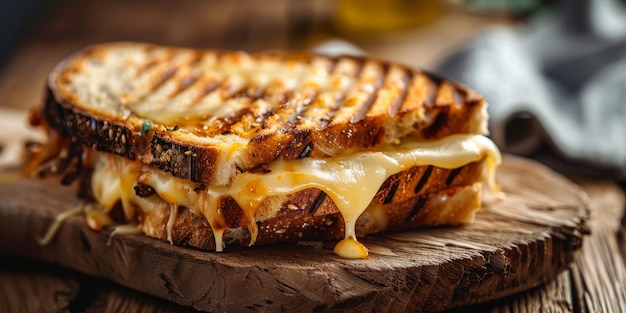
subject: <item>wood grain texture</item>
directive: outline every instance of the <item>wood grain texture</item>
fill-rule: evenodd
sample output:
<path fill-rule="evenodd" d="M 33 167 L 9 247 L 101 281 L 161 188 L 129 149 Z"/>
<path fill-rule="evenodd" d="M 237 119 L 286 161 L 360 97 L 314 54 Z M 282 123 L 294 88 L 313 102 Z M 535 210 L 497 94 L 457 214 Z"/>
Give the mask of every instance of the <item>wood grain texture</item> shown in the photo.
<path fill-rule="evenodd" d="M 436 311 L 488 301 L 527 289 L 553 278 L 571 262 L 582 241 L 588 211 L 586 194 L 576 185 L 536 163 L 507 156 L 499 171 L 498 180 L 508 197 L 500 201 L 487 196 L 474 224 L 463 227 L 443 227 L 366 237 L 362 240 L 372 253 L 367 260 L 343 260 L 332 253 L 333 243 L 315 243 L 232 249 L 222 253 L 210 253 L 177 247 L 142 236 L 115 237 L 107 246 L 109 232 L 96 233 L 87 229 L 80 218 L 71 218 L 62 227 L 50 246 L 40 247 L 35 238 L 43 234 L 55 215 L 78 204 L 71 190 L 33 180 L 24 180 L 0 186 L 0 239 L 0 253 L 33 258 L 76 269 L 90 275 L 107 277 L 116 283 L 201 310 L 235 310 L 245 308 L 251 311 L 352 311 Z"/>
<path fill-rule="evenodd" d="M 617 247 L 620 243 L 624 245 L 623 238 L 617 236 L 623 232 L 626 200 L 623 189 L 610 181 L 584 180 L 579 179 L 575 181 L 580 184 L 589 195 L 590 218 L 588 223 L 591 233 L 586 239 L 580 253 L 576 255 L 574 263 L 566 270 L 557 275 L 555 279 L 531 290 L 491 302 L 476 306 L 460 308 L 454 312 L 540 312 L 626 312 L 626 265 Z"/>

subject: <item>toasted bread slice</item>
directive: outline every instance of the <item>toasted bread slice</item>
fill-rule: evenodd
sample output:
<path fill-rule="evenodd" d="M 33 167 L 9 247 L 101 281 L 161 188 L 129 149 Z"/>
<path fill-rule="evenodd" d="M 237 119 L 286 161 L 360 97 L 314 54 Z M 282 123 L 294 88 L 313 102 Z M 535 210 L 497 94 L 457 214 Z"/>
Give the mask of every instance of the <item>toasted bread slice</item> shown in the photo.
<path fill-rule="evenodd" d="M 215 185 L 227 185 L 235 174 L 259 168 L 277 159 L 336 156 L 347 150 L 369 148 L 400 141 L 408 135 L 428 140 L 441 138 L 451 134 L 468 133 L 482 134 L 486 132 L 485 101 L 482 96 L 457 83 L 445 80 L 428 73 L 380 61 L 346 56 L 334 58 L 319 55 L 279 52 L 252 54 L 218 51 L 185 49 L 134 43 L 113 43 L 89 47 L 67 59 L 55 68 L 48 81 L 49 92 L 44 111 L 48 123 L 65 137 L 74 138 L 85 146 L 139 160 L 187 180 Z"/>
<path fill-rule="evenodd" d="M 396 232 L 423 226 L 456 225 L 469 223 L 473 221 L 475 213 L 480 207 L 482 190 L 479 182 L 464 186 L 454 187 L 412 198 L 393 204 L 382 205 L 374 209 L 365 211 L 356 222 L 356 233 L 360 237 L 370 234 L 385 232 Z M 263 245 L 286 242 L 341 240 L 345 235 L 345 225 L 342 214 L 334 213 L 289 217 L 289 213 L 297 211 L 288 208 L 288 204 L 283 203 L 285 206 L 279 215 L 258 223 L 259 230 L 253 245 Z M 168 210 L 152 210 L 141 216 L 141 230 L 145 235 L 163 240 L 170 240 L 175 245 L 192 247 L 205 250 L 215 250 L 214 233 L 205 217 L 183 207 L 177 210 L 175 222 L 168 232 L 168 222 L 172 213 Z M 234 226 L 225 230 L 223 241 L 228 246 L 247 246 L 252 242 L 249 228 L 242 226 Z M 333 203 L 326 198 L 322 204 L 332 211 Z M 306 204 L 310 206 L 316 204 L 314 199 Z M 302 194 L 296 197 L 299 201 L 304 199 Z"/>

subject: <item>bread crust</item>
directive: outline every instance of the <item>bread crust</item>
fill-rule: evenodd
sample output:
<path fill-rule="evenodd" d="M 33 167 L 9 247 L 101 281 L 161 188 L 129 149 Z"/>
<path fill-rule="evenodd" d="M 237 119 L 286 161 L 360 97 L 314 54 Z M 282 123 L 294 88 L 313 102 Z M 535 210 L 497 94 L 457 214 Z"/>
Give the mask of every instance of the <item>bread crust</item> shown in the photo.
<path fill-rule="evenodd" d="M 247 54 L 240 52 L 184 49 L 133 43 L 115 43 L 90 47 L 63 61 L 49 77 L 47 98 L 44 108 L 44 115 L 48 123 L 64 136 L 100 151 L 113 153 L 154 166 L 177 177 L 207 184 L 225 185 L 238 173 L 258 168 L 277 159 L 292 159 L 310 156 L 317 157 L 333 156 L 354 148 L 370 148 L 383 144 L 397 142 L 408 135 L 426 139 L 436 139 L 457 133 L 485 133 L 485 102 L 483 97 L 460 84 L 442 79 L 432 74 L 381 61 L 345 56 L 335 58 L 301 53 L 273 53 Z M 229 94 L 221 96 L 248 106 L 228 114 L 205 117 L 212 122 L 192 127 L 163 124 L 128 109 L 106 111 L 83 98 L 76 85 L 85 74 L 89 79 L 93 64 L 106 63 L 111 58 L 128 50 L 138 51 L 144 59 L 128 66 L 141 69 L 170 63 L 176 73 L 192 70 L 198 60 L 214 57 L 220 60 L 242 59 L 241 63 L 256 65 L 274 61 L 279 68 L 297 65 L 326 73 L 322 76 L 350 79 L 360 91 L 353 95 L 354 91 L 338 94 L 335 104 L 322 103 L 322 89 L 308 88 L 311 93 L 308 97 L 288 89 L 276 91 L 268 87 L 263 92 L 255 93 L 255 85 L 251 83 L 239 87 L 237 95 Z M 148 94 L 159 93 L 164 84 L 175 84 L 186 91 L 190 88 L 201 88 L 194 84 L 183 88 L 185 75 L 145 70 L 140 75 L 155 76 L 154 83 L 146 88 Z M 138 93 L 143 90 L 131 90 L 124 93 L 110 93 L 111 102 L 119 106 L 127 93 Z M 330 113 L 307 115 L 312 106 L 326 109 L 327 105 L 334 106 Z M 188 54 L 193 56 L 188 63 L 178 64 L 171 59 Z M 338 73 L 337 67 L 350 68 L 352 76 Z M 221 85 L 207 94 L 228 92 Z M 270 106 L 270 111 L 257 110 L 261 102 Z M 224 86 L 228 79 L 213 81 Z M 321 63 L 329 65 L 327 69 L 313 64 Z M 168 55 L 159 60 L 155 55 Z M 241 130 L 254 123 L 251 129 Z M 195 81 L 205 78 L 200 75 Z M 107 84 L 98 88 L 106 89 Z"/>

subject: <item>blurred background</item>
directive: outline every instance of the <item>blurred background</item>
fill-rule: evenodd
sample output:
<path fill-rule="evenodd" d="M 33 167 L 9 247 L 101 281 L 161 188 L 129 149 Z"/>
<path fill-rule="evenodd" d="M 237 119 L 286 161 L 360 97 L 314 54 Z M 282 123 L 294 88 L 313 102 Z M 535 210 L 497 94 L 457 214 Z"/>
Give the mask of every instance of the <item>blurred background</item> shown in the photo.
<path fill-rule="evenodd" d="M 492 137 L 506 151 L 534 157 L 563 172 L 622 180 L 626 177 L 626 15 L 624 0 L 391 0 L 387 1 L 365 0 L 245 0 L 223 1 L 195 0 L 172 1 L 162 0 L 20 0 L 0 2 L 0 107 L 26 109 L 41 103 L 47 75 L 56 63 L 73 52 L 90 44 L 111 41 L 140 41 L 169 45 L 234 50 L 258 51 L 272 49 L 311 50 L 321 45 L 351 53 L 357 51 L 375 57 L 430 70 L 462 82 L 487 96 L 490 107 Z"/>
<path fill-rule="evenodd" d="M 263 1 L 249 0 L 220 1 L 200 0 L 169 1 L 165 0 L 94 0 L 90 1 L 70 0 L 13 0 L 0 3 L 0 54 L 3 73 L 14 73 L 1 76 L 0 89 L 5 105 L 20 107 L 40 101 L 38 94 L 46 75 L 58 61 L 76 50 L 93 43 L 122 40 L 145 41 L 159 44 L 224 49 L 240 49 L 251 51 L 274 49 L 309 49 L 327 40 L 339 38 L 352 43 L 370 55 L 420 66 L 431 66 L 449 52 L 491 23 L 513 23 L 518 16 L 538 10 L 543 3 L 536 1 L 512 1 L 526 4 L 519 7 L 512 5 L 510 14 L 504 6 L 498 14 L 487 15 L 470 11 L 472 4 L 463 5 L 464 1 L 440 1 L 396 0 L 390 1 L 360 0 L 267 0 Z M 507 1 L 492 1 L 501 5 Z M 466 1 L 470 3 L 485 1 Z"/>

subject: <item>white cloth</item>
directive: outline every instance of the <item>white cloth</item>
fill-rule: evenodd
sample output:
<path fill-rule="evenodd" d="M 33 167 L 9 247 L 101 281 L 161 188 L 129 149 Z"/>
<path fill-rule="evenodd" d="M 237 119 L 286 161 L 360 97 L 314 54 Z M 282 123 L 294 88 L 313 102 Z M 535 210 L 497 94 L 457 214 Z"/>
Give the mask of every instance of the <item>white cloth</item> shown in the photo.
<path fill-rule="evenodd" d="M 467 46 L 443 62 L 435 71 L 441 74 L 457 80 L 486 95 L 489 105 L 491 136 L 503 150 L 530 156 L 546 143 L 552 147 L 554 166 L 569 164 L 568 168 L 559 168 L 568 171 L 584 171 L 620 179 L 626 178 L 626 11 L 620 3 L 610 0 L 563 1 L 564 5 L 555 17 L 545 17 L 520 29 L 499 28 L 491 29 L 474 40 Z"/>

